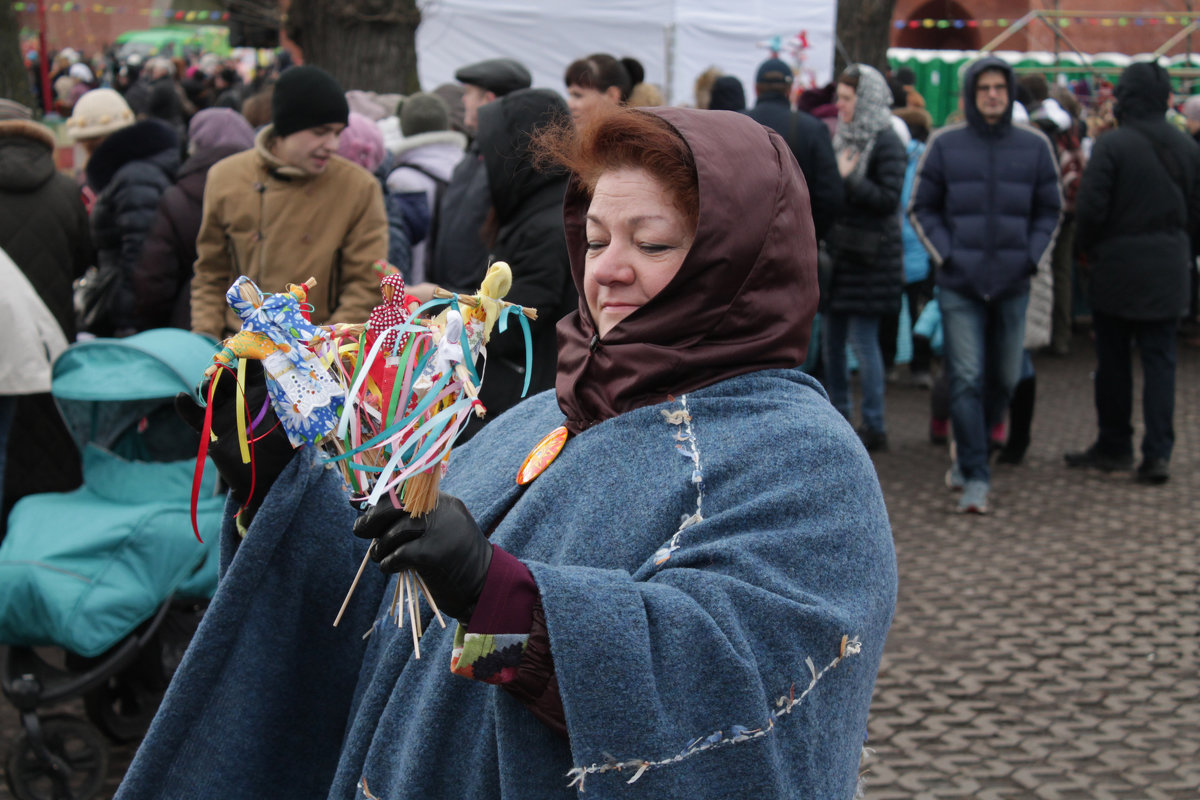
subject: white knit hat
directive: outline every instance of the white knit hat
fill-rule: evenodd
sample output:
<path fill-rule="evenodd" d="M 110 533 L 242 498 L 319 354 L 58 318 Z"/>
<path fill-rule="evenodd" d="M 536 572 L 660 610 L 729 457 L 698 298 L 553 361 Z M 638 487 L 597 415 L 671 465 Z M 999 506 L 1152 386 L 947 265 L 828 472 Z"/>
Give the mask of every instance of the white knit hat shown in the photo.
<path fill-rule="evenodd" d="M 106 88 L 100 88 L 89 91 L 82 95 L 74 107 L 71 117 L 67 120 L 66 129 L 69 136 L 76 140 L 93 138 L 107 135 L 131 125 L 135 122 L 134 114 L 122 96 L 116 91 Z"/>
<path fill-rule="evenodd" d="M 90 83 L 95 79 L 92 71 L 89 66 L 81 62 L 76 62 L 69 67 L 68 74 L 72 77 L 83 82 Z"/>

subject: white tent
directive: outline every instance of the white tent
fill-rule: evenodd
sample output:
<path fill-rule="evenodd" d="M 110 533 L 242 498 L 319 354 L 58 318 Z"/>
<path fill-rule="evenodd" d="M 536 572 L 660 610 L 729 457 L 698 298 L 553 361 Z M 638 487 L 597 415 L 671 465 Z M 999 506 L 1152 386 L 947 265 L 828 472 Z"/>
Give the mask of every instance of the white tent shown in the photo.
<path fill-rule="evenodd" d="M 637 58 L 645 67 L 646 81 L 662 87 L 670 104 L 692 104 L 694 79 L 712 65 L 741 79 L 749 102 L 752 106 L 756 66 L 769 55 L 767 45 L 774 37 L 786 44 L 803 31 L 808 43 L 801 77 L 822 85 L 832 78 L 836 0 L 796 0 L 790 3 L 761 0 L 515 0 L 419 0 L 422 20 L 417 33 L 418 70 L 422 87 L 428 89 L 453 80 L 454 70 L 466 64 L 492 57 L 513 57 L 529 67 L 534 85 L 565 93 L 562 74 L 574 59 L 598 52 Z M 780 56 L 791 63 L 794 59 L 786 52 Z"/>

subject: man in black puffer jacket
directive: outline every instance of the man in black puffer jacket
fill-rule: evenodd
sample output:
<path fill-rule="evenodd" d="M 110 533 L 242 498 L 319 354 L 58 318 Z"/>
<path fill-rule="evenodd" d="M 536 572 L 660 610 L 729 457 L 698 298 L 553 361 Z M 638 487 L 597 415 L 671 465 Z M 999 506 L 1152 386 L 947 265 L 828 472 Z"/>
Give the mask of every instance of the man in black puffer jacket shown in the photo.
<path fill-rule="evenodd" d="M 1020 374 L 1030 278 L 1053 245 L 1062 207 L 1057 162 L 1050 139 L 1034 129 L 1011 123 L 1015 84 L 1012 67 L 996 57 L 985 57 L 968 67 L 963 82 L 965 123 L 944 127 L 931 138 L 919 166 L 910 201 L 911 221 L 934 263 L 944 330 L 946 361 L 950 384 L 952 422 L 958 460 L 947 481 L 965 490 L 958 506 L 961 512 L 986 513 L 989 487 L 988 430 L 1003 418 Z"/>
<path fill-rule="evenodd" d="M 1064 455 L 1069 466 L 1098 468 L 1107 471 L 1133 467 L 1131 342 L 1137 341 L 1145 380 L 1143 411 L 1145 428 L 1137 480 L 1148 483 L 1166 482 L 1174 438 L 1173 427 L 1177 323 L 1188 311 L 1191 238 L 1200 232 L 1200 146 L 1165 120 L 1171 89 L 1167 72 L 1155 63 L 1136 63 L 1125 69 L 1116 91 L 1118 128 L 1099 139 L 1083 174 L 1076 207 L 1076 250 L 1086 259 L 1091 272 L 1091 301 L 1097 358 L 1094 393 L 1100 432 L 1094 444 L 1085 451 Z"/>

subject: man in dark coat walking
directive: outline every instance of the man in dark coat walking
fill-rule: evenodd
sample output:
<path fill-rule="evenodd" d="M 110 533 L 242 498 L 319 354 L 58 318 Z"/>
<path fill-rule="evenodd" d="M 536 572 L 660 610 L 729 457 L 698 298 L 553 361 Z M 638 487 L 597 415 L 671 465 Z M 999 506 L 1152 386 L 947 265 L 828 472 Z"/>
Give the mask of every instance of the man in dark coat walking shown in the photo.
<path fill-rule="evenodd" d="M 931 138 L 919 166 L 910 201 L 911 222 L 935 264 L 951 396 L 951 417 L 957 453 L 946 483 L 964 491 L 958 507 L 960 512 L 987 513 L 989 488 L 988 431 L 1003 418 L 1020 375 L 1030 279 L 1042 259 L 1052 248 L 1062 206 L 1057 163 L 1050 139 L 1034 129 L 1011 123 L 1016 81 L 1011 67 L 997 57 L 984 57 L 967 68 L 963 83 L 965 123 L 944 127 Z"/>
<path fill-rule="evenodd" d="M 1191 237 L 1200 231 L 1200 146 L 1165 120 L 1171 85 L 1165 69 L 1154 63 L 1136 63 L 1125 69 L 1116 91 L 1118 128 L 1098 140 L 1083 175 L 1076 207 L 1076 249 L 1084 256 L 1091 272 L 1091 301 L 1097 358 L 1094 391 L 1099 427 L 1098 439 L 1086 450 L 1064 455 L 1068 466 L 1097 468 L 1108 472 L 1133 467 L 1131 342 L 1137 341 L 1144 373 L 1142 461 L 1135 476 L 1143 483 L 1165 483 L 1174 441 L 1173 420 L 1176 359 L 1176 331 L 1179 320 L 1188 312 Z"/>
<path fill-rule="evenodd" d="M 756 105 L 743 113 L 777 132 L 785 139 L 804 175 L 808 187 L 817 239 L 822 240 L 836 218 L 843 195 L 842 179 L 839 172 L 828 129 L 821 121 L 806 112 L 792 110 L 789 98 L 793 77 L 791 68 L 780 59 L 768 59 L 761 64 L 756 75 Z"/>

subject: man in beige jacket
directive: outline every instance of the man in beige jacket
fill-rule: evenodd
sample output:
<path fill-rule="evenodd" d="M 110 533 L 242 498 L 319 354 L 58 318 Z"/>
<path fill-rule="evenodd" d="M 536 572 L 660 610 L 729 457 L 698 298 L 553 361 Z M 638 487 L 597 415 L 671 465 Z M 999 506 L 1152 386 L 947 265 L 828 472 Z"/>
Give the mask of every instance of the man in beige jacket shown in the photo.
<path fill-rule="evenodd" d="M 365 322 L 380 298 L 374 261 L 386 258 L 388 229 L 381 187 L 373 175 L 337 155 L 338 138 L 348 121 L 349 109 L 341 88 L 330 75 L 317 67 L 303 66 L 286 70 L 275 85 L 272 103 L 273 121 L 257 135 L 254 148 L 220 161 L 211 168 L 206 185 L 191 297 L 193 331 L 222 339 L 240 329 L 240 319 L 228 308 L 224 293 L 241 274 L 250 277 L 264 292 L 283 292 L 288 284 L 315 278 L 318 285 L 308 293 L 313 323 Z"/>

